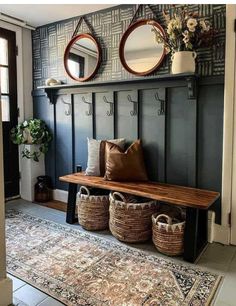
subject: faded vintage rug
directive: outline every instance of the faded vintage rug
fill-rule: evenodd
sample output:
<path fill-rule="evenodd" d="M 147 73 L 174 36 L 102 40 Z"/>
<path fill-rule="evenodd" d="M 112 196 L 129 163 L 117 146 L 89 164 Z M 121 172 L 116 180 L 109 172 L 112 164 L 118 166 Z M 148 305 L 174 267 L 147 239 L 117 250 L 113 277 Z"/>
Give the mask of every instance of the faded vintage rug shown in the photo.
<path fill-rule="evenodd" d="M 80 306 L 136 306 L 140 305 L 163 306 L 209 305 L 215 293 L 220 280 L 220 276 L 182 264 L 177 264 L 173 261 L 146 254 L 133 248 L 93 236 L 89 233 L 84 233 L 79 230 L 15 211 L 8 211 L 6 222 L 7 248 L 7 262 L 8 272 L 36 287 L 67 305 Z"/>

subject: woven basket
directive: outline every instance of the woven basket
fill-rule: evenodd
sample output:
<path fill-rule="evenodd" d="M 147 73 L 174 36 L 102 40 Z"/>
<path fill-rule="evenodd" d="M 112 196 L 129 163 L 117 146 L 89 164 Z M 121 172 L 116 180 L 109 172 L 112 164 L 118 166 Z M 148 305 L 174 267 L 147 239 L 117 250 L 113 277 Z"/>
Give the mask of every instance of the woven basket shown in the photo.
<path fill-rule="evenodd" d="M 109 227 L 111 232 L 118 240 L 132 243 L 145 241 L 151 238 L 152 233 L 151 224 L 151 217 L 153 213 L 157 212 L 157 206 L 155 201 L 150 201 L 142 203 L 133 203 L 127 202 L 127 199 L 121 194 L 117 192 L 110 193 L 110 214 Z"/>
<path fill-rule="evenodd" d="M 109 228 L 109 195 L 103 195 L 99 196 L 95 195 L 90 195 L 89 189 L 82 185 L 78 194 L 78 201 L 77 205 L 78 209 L 78 219 L 79 223 L 84 229 L 89 230 L 103 230 Z M 86 194 L 82 193 L 85 192 Z"/>
<path fill-rule="evenodd" d="M 152 239 L 158 251 L 162 253 L 170 256 L 174 256 L 181 255 L 183 252 L 184 231 L 185 227 L 185 221 L 181 222 L 175 219 L 173 219 L 167 215 L 163 214 L 154 214 L 152 217 L 152 231 L 153 229 Z M 161 217 L 166 223 L 160 221 Z"/>

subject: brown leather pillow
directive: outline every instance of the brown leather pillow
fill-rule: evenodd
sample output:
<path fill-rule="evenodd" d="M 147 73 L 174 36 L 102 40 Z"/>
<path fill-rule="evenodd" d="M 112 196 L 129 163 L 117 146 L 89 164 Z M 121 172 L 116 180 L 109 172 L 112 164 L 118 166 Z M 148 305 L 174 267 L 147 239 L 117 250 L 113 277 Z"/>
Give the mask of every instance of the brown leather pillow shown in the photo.
<path fill-rule="evenodd" d="M 105 180 L 122 181 L 147 181 L 148 179 L 143 157 L 143 152 L 141 142 L 141 140 L 138 140 L 133 143 L 130 146 L 125 152 L 118 146 L 110 142 L 106 142 L 106 170 L 104 178 Z"/>

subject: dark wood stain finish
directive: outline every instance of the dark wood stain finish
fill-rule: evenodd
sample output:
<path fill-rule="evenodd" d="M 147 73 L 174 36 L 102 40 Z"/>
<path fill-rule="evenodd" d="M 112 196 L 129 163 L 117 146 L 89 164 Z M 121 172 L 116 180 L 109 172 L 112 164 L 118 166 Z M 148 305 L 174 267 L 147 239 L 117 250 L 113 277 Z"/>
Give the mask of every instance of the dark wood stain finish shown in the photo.
<path fill-rule="evenodd" d="M 111 190 L 128 193 L 140 196 L 149 198 L 155 200 L 165 202 L 171 204 L 195 208 L 202 209 L 207 209 L 219 198 L 220 194 L 217 192 L 200 189 L 167 184 L 163 184 L 154 182 L 122 182 L 106 181 L 101 177 L 87 176 L 83 173 L 75 173 L 60 177 L 59 179 L 64 182 L 88 186 L 104 189 Z"/>

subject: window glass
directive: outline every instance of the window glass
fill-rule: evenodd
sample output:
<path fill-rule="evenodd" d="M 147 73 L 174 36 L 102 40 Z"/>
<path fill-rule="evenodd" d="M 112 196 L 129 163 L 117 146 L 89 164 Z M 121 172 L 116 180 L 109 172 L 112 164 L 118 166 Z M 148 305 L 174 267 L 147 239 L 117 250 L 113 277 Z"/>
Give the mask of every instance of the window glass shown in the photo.
<path fill-rule="evenodd" d="M 10 110 L 9 97 L 7 96 L 1 96 L 1 106 L 2 116 L 2 120 L 3 122 L 7 122 L 10 121 Z"/>
<path fill-rule="evenodd" d="M 0 74 L 1 82 L 1 93 L 6 94 L 10 93 L 9 92 L 9 87 L 8 72 L 8 68 L 2 67 L 0 68 L 1 76 Z"/>
<path fill-rule="evenodd" d="M 0 65 L 8 65 L 8 41 L 6 39 L 2 38 L 0 38 Z"/>

